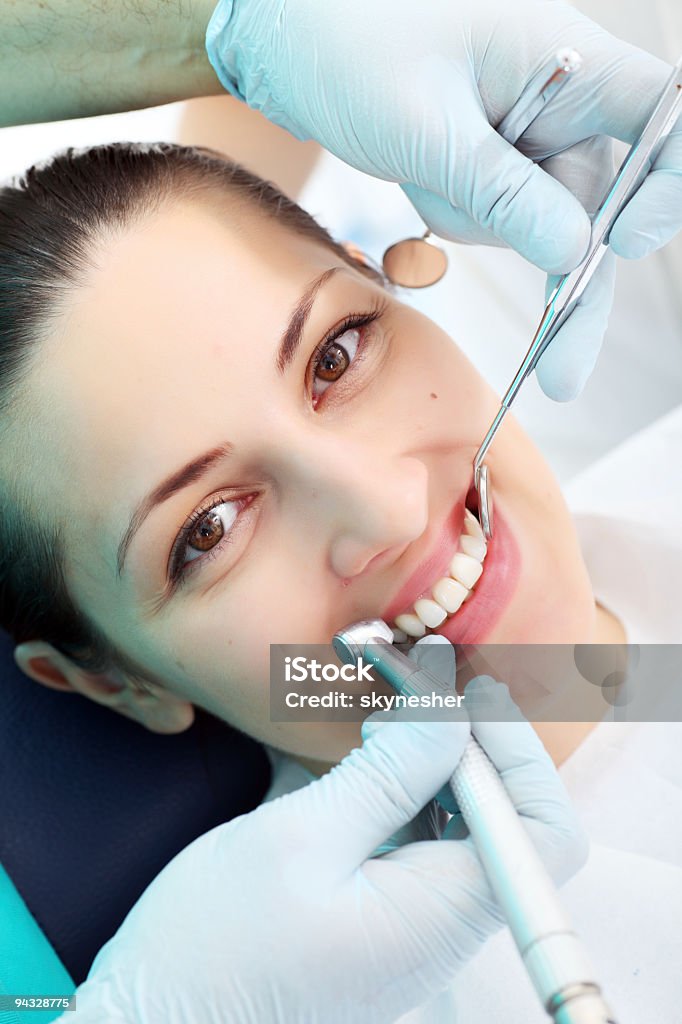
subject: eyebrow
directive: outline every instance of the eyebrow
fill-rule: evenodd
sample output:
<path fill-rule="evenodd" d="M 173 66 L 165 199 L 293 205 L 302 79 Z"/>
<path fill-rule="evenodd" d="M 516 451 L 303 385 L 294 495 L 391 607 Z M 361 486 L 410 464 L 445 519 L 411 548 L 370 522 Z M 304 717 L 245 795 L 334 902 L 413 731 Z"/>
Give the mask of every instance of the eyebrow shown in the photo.
<path fill-rule="evenodd" d="M 306 290 L 300 298 L 290 316 L 287 327 L 282 337 L 280 344 L 276 361 L 276 366 L 279 373 L 283 374 L 295 357 L 296 353 L 301 342 L 305 325 L 310 314 L 317 294 L 322 286 L 338 271 L 348 271 L 348 267 L 336 266 L 329 269 L 319 276 Z"/>
<path fill-rule="evenodd" d="M 194 458 L 159 483 L 136 507 L 118 546 L 117 557 L 117 576 L 122 576 L 126 556 L 133 539 L 150 513 L 158 506 L 198 480 L 220 461 L 230 456 L 234 447 L 229 441 Z M 303 337 L 304 330 L 316 297 L 320 289 L 335 273 L 349 269 L 341 266 L 336 266 L 327 270 L 312 282 L 295 305 L 279 344 L 275 363 L 278 373 L 282 376 L 294 359 Z"/>

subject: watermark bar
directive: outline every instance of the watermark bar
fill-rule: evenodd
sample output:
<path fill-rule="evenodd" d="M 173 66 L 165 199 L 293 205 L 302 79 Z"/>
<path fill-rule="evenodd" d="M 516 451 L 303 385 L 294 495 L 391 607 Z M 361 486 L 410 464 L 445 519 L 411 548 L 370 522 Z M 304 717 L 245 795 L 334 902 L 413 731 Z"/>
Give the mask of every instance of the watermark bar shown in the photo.
<path fill-rule="evenodd" d="M 514 701 L 528 720 L 536 722 L 682 721 L 682 645 L 587 644 L 583 645 L 553 644 L 492 644 L 456 646 L 456 674 L 432 687 L 421 688 L 418 700 L 398 695 L 369 662 L 361 658 L 356 665 L 343 665 L 331 645 L 270 645 L 270 719 L 277 722 L 360 722 L 375 711 L 406 720 L 460 719 L 463 709 L 479 720 L 499 719 L 501 713 L 498 701 L 487 707 L 484 695 L 466 697 L 465 686 L 475 676 L 485 675 L 507 684 Z M 393 647 L 414 659 L 419 648 L 397 644 Z M 427 647 L 419 653 L 419 666 L 429 668 Z"/>

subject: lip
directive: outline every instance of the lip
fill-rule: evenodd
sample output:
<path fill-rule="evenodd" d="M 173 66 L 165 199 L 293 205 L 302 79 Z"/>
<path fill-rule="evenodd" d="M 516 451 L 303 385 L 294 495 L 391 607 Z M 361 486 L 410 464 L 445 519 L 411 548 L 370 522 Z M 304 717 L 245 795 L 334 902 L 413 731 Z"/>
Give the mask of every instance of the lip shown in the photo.
<path fill-rule="evenodd" d="M 470 597 L 453 616 L 448 618 L 438 627 L 428 631 L 441 634 L 453 644 L 481 644 L 494 628 L 510 601 L 519 579 L 521 563 L 520 551 L 503 511 L 496 502 L 494 536 L 489 540 L 484 571 Z M 397 615 L 407 610 L 422 596 L 431 597 L 431 588 L 440 576 L 449 576 L 449 566 L 462 533 L 466 495 L 455 504 L 448 516 L 428 556 L 408 579 L 394 599 L 384 610 L 381 616 L 386 623 L 392 623 Z"/>
<path fill-rule="evenodd" d="M 416 600 L 423 596 L 431 596 L 431 587 L 441 576 L 448 575 L 449 565 L 456 550 L 463 528 L 464 512 L 466 495 L 462 495 L 452 508 L 430 549 L 429 555 L 418 567 L 398 592 L 395 597 L 381 614 L 381 618 L 388 623 L 392 623 L 396 616 L 412 606 Z"/>

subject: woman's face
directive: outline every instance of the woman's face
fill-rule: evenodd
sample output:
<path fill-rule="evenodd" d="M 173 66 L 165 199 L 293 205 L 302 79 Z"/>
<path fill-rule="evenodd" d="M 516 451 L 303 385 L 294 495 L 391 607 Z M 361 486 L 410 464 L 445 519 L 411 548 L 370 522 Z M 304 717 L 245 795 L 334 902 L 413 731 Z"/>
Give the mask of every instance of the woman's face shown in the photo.
<path fill-rule="evenodd" d="M 326 761 L 338 760 L 359 738 L 357 724 L 272 723 L 269 716 L 269 644 L 328 643 L 336 630 L 354 620 L 379 616 L 393 620 L 443 575 L 458 546 L 475 453 L 498 405 L 496 397 L 444 332 L 337 257 L 333 251 L 247 209 L 230 215 L 197 200 L 171 205 L 100 245 L 86 284 L 76 289 L 44 348 L 32 378 L 32 420 L 40 453 L 33 469 L 38 500 L 64 530 L 67 578 L 74 598 L 113 642 L 171 690 L 282 750 Z M 473 596 L 439 629 L 455 642 L 589 641 L 596 611 L 570 519 L 554 478 L 535 448 L 510 415 L 488 456 L 493 483 L 495 534 Z M 341 327 L 341 335 L 324 352 L 337 358 L 331 374 L 313 367 L 317 347 Z M 347 319 L 377 315 L 360 328 Z"/>

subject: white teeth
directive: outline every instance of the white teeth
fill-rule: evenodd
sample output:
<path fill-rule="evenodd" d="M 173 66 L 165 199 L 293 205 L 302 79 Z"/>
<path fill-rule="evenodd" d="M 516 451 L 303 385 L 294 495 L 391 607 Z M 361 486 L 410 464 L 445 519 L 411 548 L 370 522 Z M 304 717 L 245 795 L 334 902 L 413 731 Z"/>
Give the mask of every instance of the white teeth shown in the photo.
<path fill-rule="evenodd" d="M 409 613 L 405 613 L 398 616 L 395 620 L 395 626 L 409 636 L 416 638 L 422 638 L 425 634 L 426 628 L 423 622 L 415 614 Z"/>
<path fill-rule="evenodd" d="M 459 552 L 454 555 L 450 564 L 449 573 L 457 580 L 471 590 L 482 574 L 483 568 L 479 561 L 469 555 Z"/>
<path fill-rule="evenodd" d="M 434 628 L 441 624 L 445 619 L 447 615 L 447 611 L 436 601 L 425 598 L 415 601 L 414 609 L 418 617 L 424 625 L 430 628 Z"/>
<path fill-rule="evenodd" d="M 485 540 L 481 537 L 466 534 L 462 534 L 459 541 L 459 546 L 462 552 L 482 563 L 484 561 L 487 551 L 487 546 Z"/>
<path fill-rule="evenodd" d="M 468 589 L 464 585 L 453 579 L 444 577 L 437 581 L 433 588 L 433 595 L 436 601 L 451 615 L 459 609 L 469 593 Z"/>
<path fill-rule="evenodd" d="M 465 514 L 463 523 L 463 527 L 465 534 L 485 540 L 482 528 L 475 516 L 467 509 L 465 509 Z"/>
<path fill-rule="evenodd" d="M 395 644 L 406 642 L 408 638 L 418 639 L 424 636 L 427 628 L 434 629 L 443 623 L 448 616 L 456 613 L 463 604 L 471 598 L 474 587 L 482 573 L 487 550 L 487 544 L 481 527 L 475 515 L 465 508 L 462 533 L 459 540 L 459 550 L 453 557 L 449 567 L 450 576 L 439 579 L 432 588 L 432 599 L 422 597 L 416 601 L 412 611 L 401 614 L 395 619 L 393 632 Z"/>

